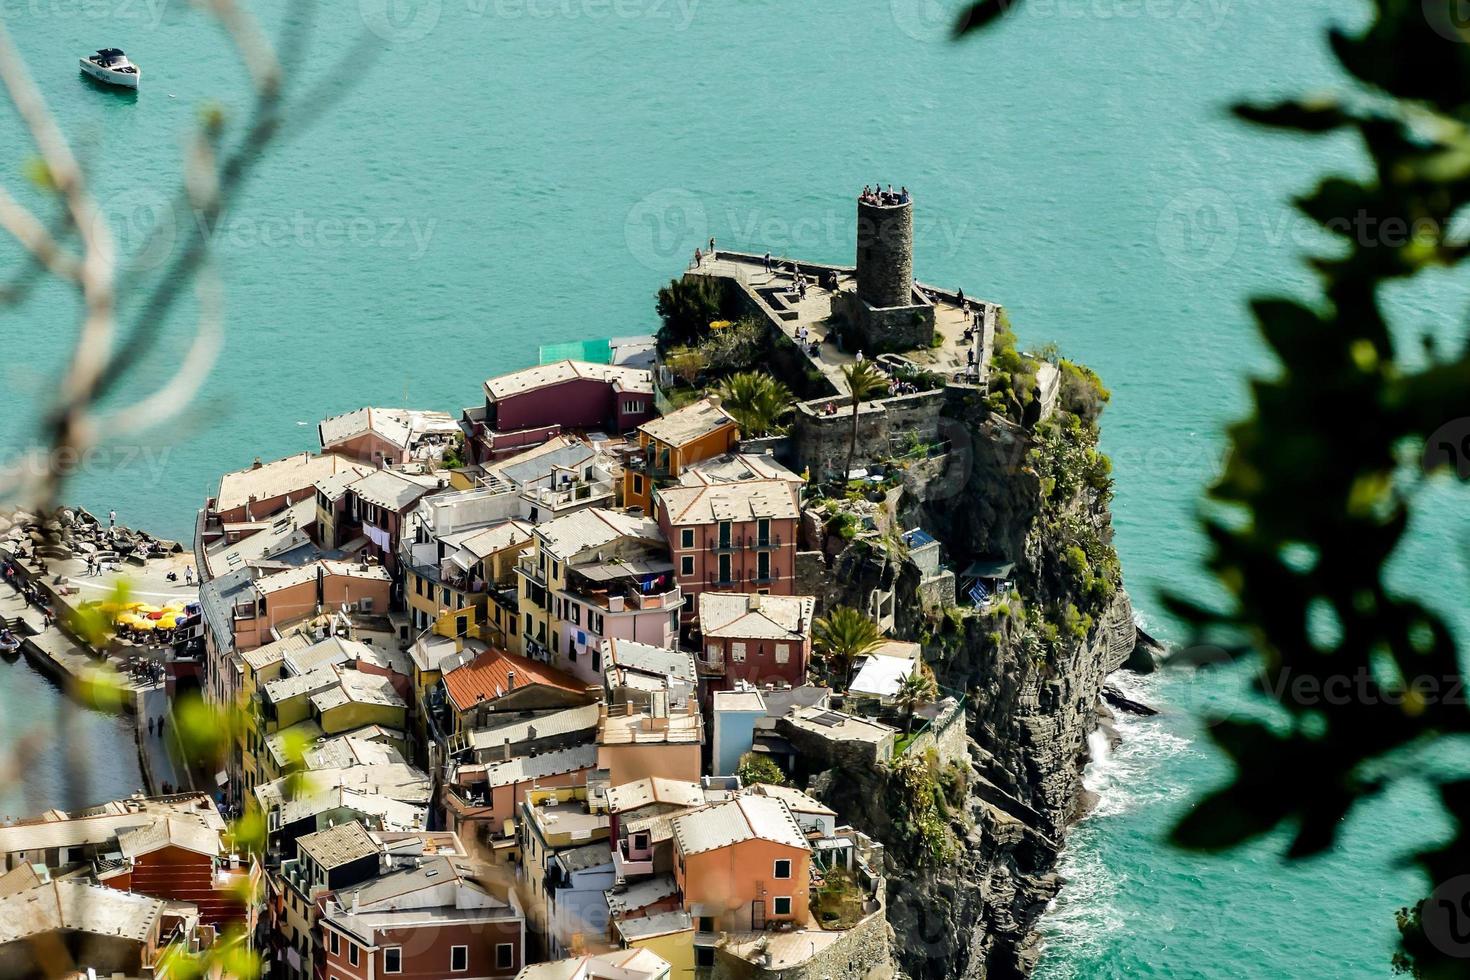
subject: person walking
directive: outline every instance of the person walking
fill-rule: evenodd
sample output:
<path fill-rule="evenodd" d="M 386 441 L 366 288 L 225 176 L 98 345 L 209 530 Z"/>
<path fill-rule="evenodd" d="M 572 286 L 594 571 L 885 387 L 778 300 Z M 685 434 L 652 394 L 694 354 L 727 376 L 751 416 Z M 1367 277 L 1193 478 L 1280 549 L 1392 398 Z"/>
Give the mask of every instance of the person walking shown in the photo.
<path fill-rule="evenodd" d="M 166 721 L 166 716 L 162 715 L 158 717 L 158 733 L 161 738 L 164 733 L 164 729 Z"/>
<path fill-rule="evenodd" d="M 155 719 L 150 716 L 148 720 L 148 728 L 150 737 L 154 734 L 155 728 Z"/>
<path fill-rule="evenodd" d="M 185 572 L 185 578 L 186 586 L 192 587 L 194 583 L 194 571 L 191 565 L 186 565 Z"/>
<path fill-rule="evenodd" d="M 115 528 L 116 524 L 116 517 L 117 517 L 115 509 L 109 509 L 109 528 Z"/>

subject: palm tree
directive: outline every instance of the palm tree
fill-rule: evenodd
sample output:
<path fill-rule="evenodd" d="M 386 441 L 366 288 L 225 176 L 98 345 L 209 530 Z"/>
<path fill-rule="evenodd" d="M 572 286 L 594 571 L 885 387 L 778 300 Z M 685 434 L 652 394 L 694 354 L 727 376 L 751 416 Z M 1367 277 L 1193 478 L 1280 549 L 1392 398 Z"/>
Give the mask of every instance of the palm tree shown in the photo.
<path fill-rule="evenodd" d="M 882 643 L 882 637 L 875 623 L 860 611 L 852 607 L 840 606 L 833 609 L 827 617 L 817 619 L 813 625 L 813 642 L 817 651 L 830 661 L 842 661 L 844 678 L 855 659 L 873 650 Z"/>
<path fill-rule="evenodd" d="M 905 732 L 911 733 L 915 712 L 921 707 L 934 701 L 938 693 L 936 680 L 921 668 L 901 682 L 895 697 L 895 703 L 904 712 L 906 723 Z"/>
<path fill-rule="evenodd" d="M 848 462 L 843 483 L 854 467 L 858 430 L 858 413 L 860 403 L 882 393 L 886 393 L 888 384 L 886 377 L 870 361 L 859 361 L 843 366 L 842 373 L 847 384 L 852 401 L 852 422 Z"/>
<path fill-rule="evenodd" d="M 722 401 L 722 406 L 737 422 L 743 435 L 753 437 L 768 435 L 775 431 L 781 418 L 791 411 L 793 403 L 792 394 L 786 386 L 762 370 L 734 374 L 719 386 L 718 391 Z"/>

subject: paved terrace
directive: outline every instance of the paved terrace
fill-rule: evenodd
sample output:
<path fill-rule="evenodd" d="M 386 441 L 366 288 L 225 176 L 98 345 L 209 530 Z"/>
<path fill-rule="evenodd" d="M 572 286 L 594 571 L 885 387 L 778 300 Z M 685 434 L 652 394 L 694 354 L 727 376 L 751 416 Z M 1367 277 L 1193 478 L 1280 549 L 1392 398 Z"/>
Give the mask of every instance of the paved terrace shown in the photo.
<path fill-rule="evenodd" d="M 838 349 L 832 317 L 834 291 L 821 283 L 835 275 L 838 292 L 856 291 L 855 268 L 772 258 L 772 272 L 765 269 L 764 256 L 720 250 L 704 257 L 698 266 L 691 266 L 687 273 L 732 279 L 744 284 L 761 309 L 794 344 L 797 330 L 805 326 L 808 336 L 817 343 L 816 353 L 804 352 L 812 366 L 826 377 L 838 394 L 846 395 L 849 391 L 841 373 L 842 367 L 854 362 L 856 352 Z M 938 347 L 899 352 L 907 359 L 952 381 L 970 366 L 967 352 L 973 350 L 978 363 L 983 363 L 979 330 L 967 341 L 964 335 L 974 316 L 963 311 L 958 294 L 915 282 L 915 286 L 935 307 L 935 332 L 943 341 Z M 998 315 L 999 305 L 969 297 L 970 307 L 992 318 Z M 798 270 L 810 279 L 804 298 L 799 298 L 794 285 Z M 774 306 L 762 292 L 777 288 L 780 307 Z"/>

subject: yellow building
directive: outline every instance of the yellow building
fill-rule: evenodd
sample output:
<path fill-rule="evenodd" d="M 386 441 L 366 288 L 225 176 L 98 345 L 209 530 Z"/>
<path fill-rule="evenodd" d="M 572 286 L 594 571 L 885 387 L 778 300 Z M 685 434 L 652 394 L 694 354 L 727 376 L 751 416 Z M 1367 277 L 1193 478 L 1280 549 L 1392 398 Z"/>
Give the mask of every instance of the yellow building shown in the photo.
<path fill-rule="evenodd" d="M 720 407 L 718 397 L 712 396 L 640 426 L 637 430 L 640 452 L 623 471 L 623 504 L 628 507 L 641 507 L 646 514 L 649 510 L 655 486 L 674 481 L 687 466 L 730 452 L 740 438 L 740 432 L 734 420 Z"/>
<path fill-rule="evenodd" d="M 312 643 L 309 636 L 293 636 L 242 655 L 242 721 L 239 738 L 246 798 L 253 798 L 255 786 L 280 778 L 299 764 L 301 752 L 317 739 L 373 725 L 404 731 L 408 706 L 389 680 L 396 670 L 386 665 L 382 651 L 337 636 Z"/>
<path fill-rule="evenodd" d="M 302 633 L 242 653 L 236 735 L 236 755 L 241 761 L 241 770 L 245 783 L 242 792 L 243 799 L 254 800 L 254 787 L 279 776 L 265 774 L 259 761 L 266 750 L 265 739 L 275 728 L 266 728 L 260 719 L 262 690 L 265 685 L 281 678 L 286 672 L 285 659 L 287 654 L 304 651 L 312 645 L 312 638 Z"/>
<path fill-rule="evenodd" d="M 532 546 L 532 524 L 519 520 L 511 520 L 492 526 L 461 532 L 415 546 L 412 553 L 415 560 L 406 567 L 404 587 L 411 620 L 418 629 L 428 628 L 445 612 L 486 608 L 492 592 L 513 587 L 515 580 L 514 568 L 518 557 Z M 422 561 L 418 557 L 426 551 L 437 561 Z"/>
<path fill-rule="evenodd" d="M 646 950 L 655 954 L 667 962 L 671 966 L 670 980 L 693 980 L 696 968 L 696 956 L 694 943 L 695 927 L 691 915 L 682 910 L 655 913 L 647 916 L 617 920 L 612 925 L 615 933 L 625 948 Z"/>

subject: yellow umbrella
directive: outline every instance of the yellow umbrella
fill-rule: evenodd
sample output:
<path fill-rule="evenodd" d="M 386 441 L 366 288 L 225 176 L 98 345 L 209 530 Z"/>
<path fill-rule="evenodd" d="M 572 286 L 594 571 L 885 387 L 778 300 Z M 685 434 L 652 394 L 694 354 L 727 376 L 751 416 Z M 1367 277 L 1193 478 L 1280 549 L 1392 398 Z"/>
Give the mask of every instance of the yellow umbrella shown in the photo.
<path fill-rule="evenodd" d="M 178 622 L 178 617 L 174 615 L 166 615 L 157 621 L 157 627 L 165 629 L 172 629 L 176 627 Z"/>
<path fill-rule="evenodd" d="M 134 628 L 146 631 L 154 630 L 158 625 L 156 621 L 145 619 L 141 619 L 135 624 Z"/>
<path fill-rule="evenodd" d="M 712 330 L 721 330 L 732 326 L 733 321 L 725 320 L 718 320 L 710 323 L 709 327 Z"/>
<path fill-rule="evenodd" d="M 146 621 L 132 612 L 124 612 L 116 617 L 115 624 L 136 628 L 142 623 Z"/>

